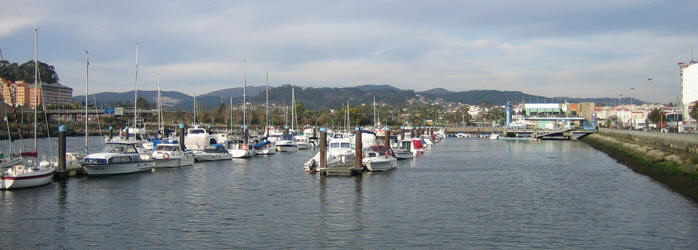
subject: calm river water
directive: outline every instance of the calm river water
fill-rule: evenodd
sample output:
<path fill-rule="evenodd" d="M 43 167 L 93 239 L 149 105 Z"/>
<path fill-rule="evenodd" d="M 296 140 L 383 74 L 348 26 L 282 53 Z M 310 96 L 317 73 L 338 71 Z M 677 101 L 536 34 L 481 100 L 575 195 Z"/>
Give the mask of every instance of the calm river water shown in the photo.
<path fill-rule="evenodd" d="M 316 152 L 281 153 L 268 157 L 196 164 L 192 167 L 161 170 L 140 174 L 97 178 L 89 177 L 75 178 L 32 189 L 0 192 L 0 248 L 287 248 L 570 248 L 693 248 L 698 245 L 698 205 L 644 176 L 640 175 L 581 142 L 549 141 L 538 143 L 449 138 L 419 158 L 401 162 L 395 171 L 351 177 L 323 177 L 305 174 L 301 165 Z M 69 145 L 75 152 L 84 146 L 83 138 L 69 138 Z M 95 150 L 101 147 L 95 136 L 90 142 Z M 49 144 L 42 140 L 42 148 Z"/>

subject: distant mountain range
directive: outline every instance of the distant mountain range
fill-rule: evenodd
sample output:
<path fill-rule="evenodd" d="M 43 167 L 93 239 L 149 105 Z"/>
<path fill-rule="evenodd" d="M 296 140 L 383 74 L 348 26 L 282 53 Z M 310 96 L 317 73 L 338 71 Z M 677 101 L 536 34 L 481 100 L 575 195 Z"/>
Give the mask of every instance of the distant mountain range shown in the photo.
<path fill-rule="evenodd" d="M 346 105 L 347 99 L 351 105 L 363 104 L 370 105 L 375 97 L 377 102 L 395 106 L 407 106 L 409 100 L 432 102 L 438 100 L 449 102 L 475 105 L 485 103 L 496 105 L 504 105 L 508 101 L 515 103 L 525 102 L 529 103 L 576 102 L 592 102 L 605 105 L 614 105 L 618 103 L 618 98 L 582 98 L 560 97 L 547 97 L 527 94 L 519 91 L 475 90 L 455 92 L 440 88 L 436 88 L 419 92 L 412 90 L 404 90 L 388 85 L 361 85 L 356 87 L 334 88 L 295 87 L 296 103 L 302 103 L 307 107 L 312 109 L 323 108 L 336 108 Z M 240 105 L 242 101 L 242 87 L 219 90 L 197 96 L 196 100 L 202 108 L 209 109 L 217 107 L 222 104 L 228 104 L 232 96 L 234 105 Z M 194 97 L 177 91 L 162 91 L 163 107 L 168 110 L 180 110 L 189 111 L 193 109 Z M 95 94 L 99 106 L 111 106 L 116 104 L 133 103 L 134 97 L 133 91 L 123 93 L 105 92 Z M 277 87 L 270 87 L 270 103 L 280 106 L 290 105 L 291 99 L 291 85 L 284 85 Z M 264 103 L 265 99 L 264 86 L 247 86 L 248 101 L 258 104 Z M 139 97 L 143 97 L 150 102 L 156 102 L 157 90 L 138 91 Z M 72 101 L 80 103 L 84 102 L 84 96 L 75 96 Z M 631 103 L 642 104 L 646 102 L 633 98 Z M 622 100 L 623 104 L 630 102 L 627 98 Z M 94 98 L 89 98 L 91 104 Z"/>

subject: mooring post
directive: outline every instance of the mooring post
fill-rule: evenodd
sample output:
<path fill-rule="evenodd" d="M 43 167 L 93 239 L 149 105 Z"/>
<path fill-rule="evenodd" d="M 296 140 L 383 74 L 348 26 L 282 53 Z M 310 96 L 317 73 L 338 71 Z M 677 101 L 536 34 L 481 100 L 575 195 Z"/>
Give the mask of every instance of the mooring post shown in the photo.
<path fill-rule="evenodd" d="M 125 137 L 124 135 L 125 140 L 129 141 L 127 140 L 129 140 L 129 135 L 130 137 L 129 132 L 129 128 L 127 125 L 125 128 Z"/>
<path fill-rule="evenodd" d="M 320 131 L 320 163 L 319 168 L 324 169 L 327 167 L 327 139 L 327 129 L 325 128 L 321 128 Z"/>
<path fill-rule="evenodd" d="M 67 169 L 66 168 L 66 128 L 64 125 L 60 125 L 58 128 L 58 168 L 60 172 L 65 173 Z"/>
<path fill-rule="evenodd" d="M 400 138 L 398 139 L 402 140 L 405 140 L 405 131 L 404 126 L 401 126 L 400 129 Z"/>
<path fill-rule="evenodd" d="M 110 142 L 113 138 L 113 128 L 114 127 L 110 126 L 108 128 L 108 138 Z"/>
<path fill-rule="evenodd" d="M 355 161 L 354 165 L 355 169 L 361 169 L 362 167 L 362 159 L 363 155 L 362 148 L 362 133 L 361 129 L 357 127 L 356 129 L 355 127 Z"/>
<path fill-rule="evenodd" d="M 184 132 L 185 130 L 185 125 L 180 123 L 178 126 L 178 132 L 177 130 L 178 138 L 178 142 L 182 151 L 183 150 L 185 149 L 184 137 L 185 138 Z"/>

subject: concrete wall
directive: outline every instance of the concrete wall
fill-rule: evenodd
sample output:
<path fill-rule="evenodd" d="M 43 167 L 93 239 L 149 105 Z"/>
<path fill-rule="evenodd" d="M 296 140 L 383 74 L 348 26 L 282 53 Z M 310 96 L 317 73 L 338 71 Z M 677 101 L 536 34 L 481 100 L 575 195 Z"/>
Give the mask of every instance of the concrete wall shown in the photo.
<path fill-rule="evenodd" d="M 603 135 L 617 136 L 631 139 L 635 141 L 641 141 L 645 143 L 670 147 L 674 149 L 683 150 L 694 153 L 698 152 L 698 134 L 680 134 L 670 133 L 650 132 L 626 130 L 604 129 L 599 129 L 599 133 Z"/>

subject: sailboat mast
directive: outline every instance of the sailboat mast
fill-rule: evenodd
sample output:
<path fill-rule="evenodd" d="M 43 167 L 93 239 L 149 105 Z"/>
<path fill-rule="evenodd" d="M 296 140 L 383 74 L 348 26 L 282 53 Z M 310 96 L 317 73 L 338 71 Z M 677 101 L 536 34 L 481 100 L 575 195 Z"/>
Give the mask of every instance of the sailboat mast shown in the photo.
<path fill-rule="evenodd" d="M 233 98 L 231 95 L 230 100 L 230 106 L 229 104 L 230 112 L 230 118 L 229 124 L 226 124 L 226 129 L 230 124 L 230 130 L 232 133 L 233 127 L 233 116 L 234 112 L 233 107 Z"/>
<path fill-rule="evenodd" d="M 292 91 L 291 114 L 291 130 L 294 130 L 294 123 L 296 123 L 295 110 L 295 88 L 296 87 L 292 86 Z"/>
<path fill-rule="evenodd" d="M 375 96 L 373 96 L 373 113 L 374 129 L 377 125 L 376 120 L 377 122 L 376 109 L 376 103 Z"/>
<path fill-rule="evenodd" d="M 163 124 L 162 111 L 161 95 L 160 76 L 158 72 L 156 77 L 157 79 L 158 96 L 157 97 L 158 118 L 158 125 L 160 133 L 162 133 L 163 136 L 164 134 Z"/>
<path fill-rule="evenodd" d="M 38 28 L 35 27 L 34 32 L 34 66 L 35 66 L 34 85 L 35 89 L 34 94 L 34 152 L 37 152 L 37 108 L 39 104 L 39 96 L 41 93 L 41 87 L 39 82 L 38 59 Z"/>
<path fill-rule="evenodd" d="M 243 69 L 243 80 L 244 84 L 243 89 L 243 126 L 247 124 L 246 105 L 246 59 L 244 60 Z"/>
<path fill-rule="evenodd" d="M 266 94 L 265 105 L 265 114 L 266 124 L 267 128 L 270 124 L 269 110 L 269 74 L 267 71 L 266 76 L 266 85 L 265 90 Z"/>
<path fill-rule="evenodd" d="M 138 96 L 138 81 L 139 61 L 139 44 L 137 41 L 136 48 L 136 65 L 134 87 L 134 123 L 133 127 L 135 130 L 137 123 L 137 118 L 138 108 L 137 104 Z"/>
<path fill-rule="evenodd" d="M 86 65 L 86 71 L 85 92 L 85 126 L 84 130 L 85 134 L 85 153 L 89 155 L 88 144 L 88 114 L 89 116 L 88 110 L 89 92 L 88 88 L 89 84 L 89 53 L 86 49 L 85 53 Z"/>
<path fill-rule="evenodd" d="M 194 108 L 193 106 L 194 110 L 194 117 L 193 121 L 194 125 L 196 125 L 197 117 L 197 113 L 196 98 L 196 93 L 194 96 L 194 106 L 193 104 Z"/>

